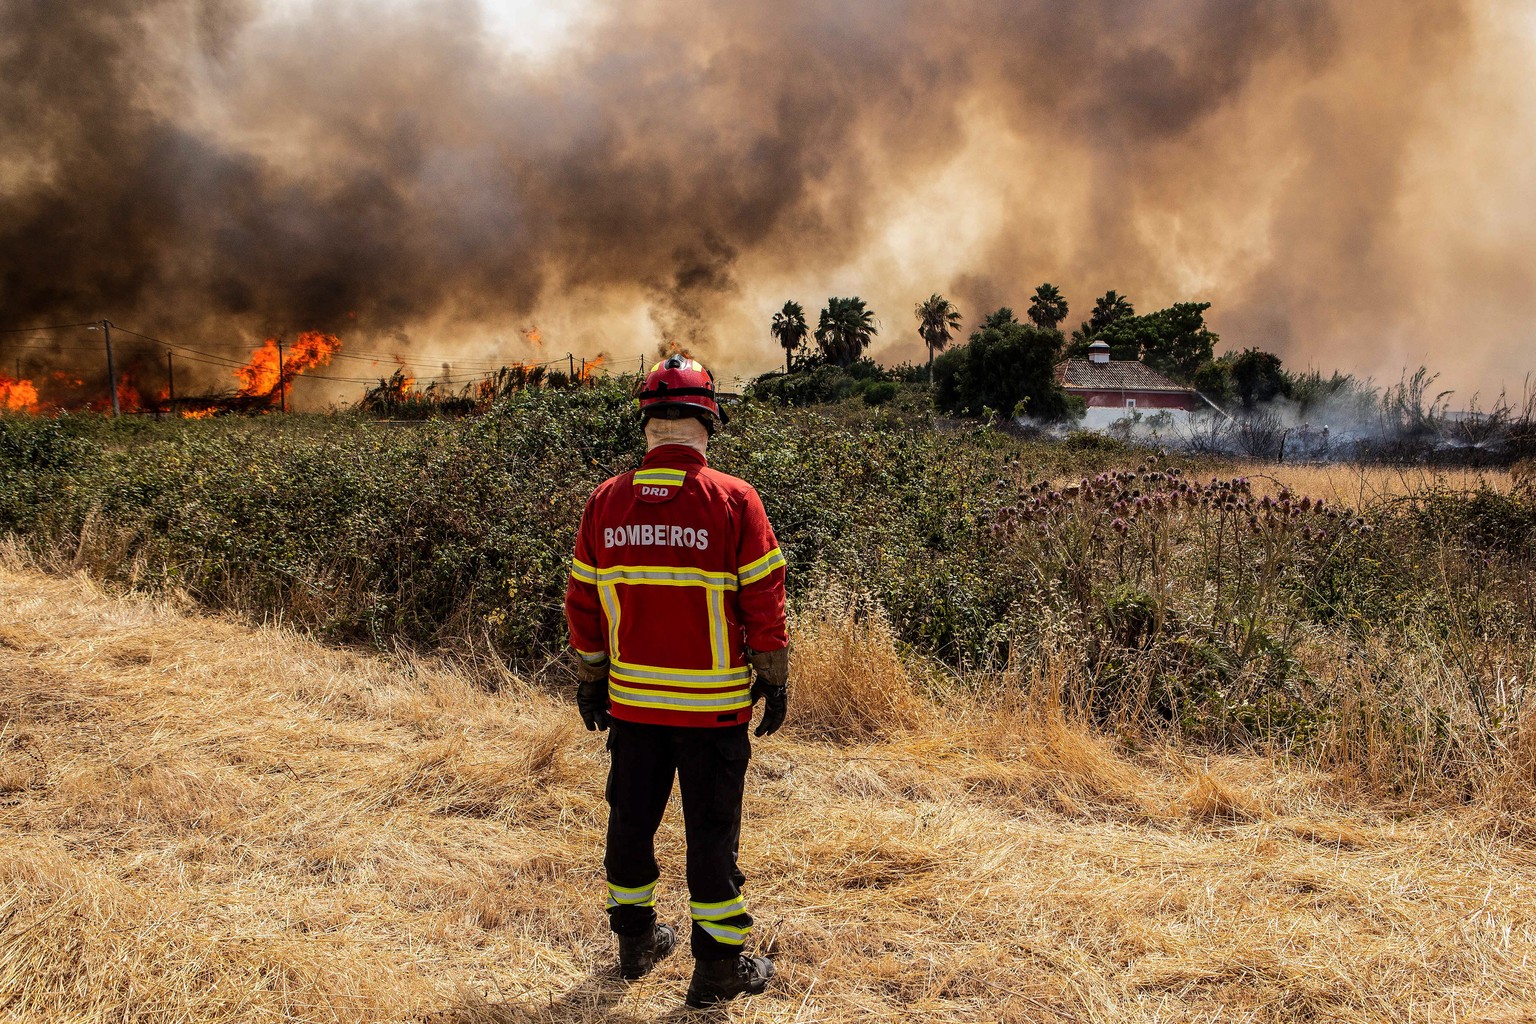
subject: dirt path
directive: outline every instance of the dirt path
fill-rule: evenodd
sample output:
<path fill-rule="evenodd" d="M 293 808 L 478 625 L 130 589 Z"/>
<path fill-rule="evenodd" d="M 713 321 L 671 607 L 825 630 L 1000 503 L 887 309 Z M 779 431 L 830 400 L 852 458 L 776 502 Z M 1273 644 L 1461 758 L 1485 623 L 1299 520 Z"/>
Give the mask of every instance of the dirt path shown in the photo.
<path fill-rule="evenodd" d="M 64 1021 L 640 1021 L 679 1017 L 688 964 L 680 955 L 643 983 L 624 987 L 601 971 L 613 956 L 601 909 L 602 746 L 564 702 L 515 681 L 494 695 L 441 667 L 326 648 L 290 634 L 103 595 L 89 584 L 0 568 L 0 1019 Z M 1132 757 L 1062 723 L 932 709 L 920 725 L 874 741 L 836 746 L 799 733 L 758 743 L 749 788 L 743 859 L 761 943 L 773 945 L 782 973 L 770 996 L 731 1007 L 731 1019 L 785 1021 L 1536 1020 L 1536 852 L 1485 810 L 1394 816 L 1340 783 L 1256 759 L 1199 760 L 1167 750 Z M 674 808 L 663 830 L 663 917 L 683 922 L 681 824 Z"/>

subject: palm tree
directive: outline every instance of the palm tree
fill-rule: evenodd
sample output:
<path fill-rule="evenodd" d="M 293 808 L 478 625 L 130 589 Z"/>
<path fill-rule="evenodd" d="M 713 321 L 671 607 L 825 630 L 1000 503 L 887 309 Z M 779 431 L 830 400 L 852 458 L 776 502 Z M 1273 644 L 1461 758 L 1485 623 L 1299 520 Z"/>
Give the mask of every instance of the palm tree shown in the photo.
<path fill-rule="evenodd" d="M 1134 307 L 1128 297 L 1119 294 L 1114 290 L 1110 290 L 1096 300 L 1089 319 L 1081 324 L 1073 334 L 1073 344 L 1085 347 L 1087 343 L 1096 338 L 1108 327 L 1119 320 L 1136 315 Z"/>
<path fill-rule="evenodd" d="M 790 372 L 792 353 L 804 343 L 810 332 L 802 304 L 787 300 L 782 309 L 774 314 L 770 332 L 786 351 L 786 373 Z"/>
<path fill-rule="evenodd" d="M 829 297 L 827 305 L 821 312 L 815 338 L 829 362 L 845 367 L 857 360 L 878 332 L 878 326 L 873 312 L 867 308 L 863 300 L 857 296 L 846 298 Z"/>
<path fill-rule="evenodd" d="M 952 302 L 935 293 L 927 300 L 916 305 L 914 311 L 919 323 L 919 333 L 928 348 L 928 379 L 932 382 L 932 369 L 935 352 L 944 349 L 960 326 L 962 316 Z"/>
<path fill-rule="evenodd" d="M 1027 314 L 1030 320 L 1040 327 L 1047 329 L 1055 329 L 1059 323 L 1065 319 L 1068 313 L 1068 304 L 1058 288 L 1051 283 L 1044 283 L 1035 290 Z"/>

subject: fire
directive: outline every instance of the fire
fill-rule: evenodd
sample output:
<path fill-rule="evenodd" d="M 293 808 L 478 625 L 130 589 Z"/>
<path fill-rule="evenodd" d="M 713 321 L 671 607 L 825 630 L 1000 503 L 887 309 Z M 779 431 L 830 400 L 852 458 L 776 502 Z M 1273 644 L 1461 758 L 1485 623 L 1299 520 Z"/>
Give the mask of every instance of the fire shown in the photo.
<path fill-rule="evenodd" d="M 402 395 L 406 394 L 414 390 L 416 379 L 403 359 L 396 357 L 400 368 L 395 372 L 399 379 L 399 390 Z"/>
<path fill-rule="evenodd" d="M 137 367 L 126 366 L 119 372 L 117 384 L 117 394 L 120 411 L 126 413 L 142 411 L 144 404 L 136 382 Z"/>
<path fill-rule="evenodd" d="M 311 369 L 328 365 L 332 357 L 341 348 L 341 340 L 336 336 L 314 331 L 306 331 L 280 353 L 277 340 L 270 338 L 254 351 L 247 365 L 233 371 L 240 383 L 239 396 L 246 398 L 266 399 L 269 403 L 300 374 Z"/>
<path fill-rule="evenodd" d="M 537 324 L 533 324 L 521 331 L 526 340 L 535 347 L 542 347 L 543 343 L 543 339 L 542 334 Z"/>
<path fill-rule="evenodd" d="M 181 418 L 191 420 L 204 419 L 209 418 L 215 415 L 216 410 L 210 406 L 203 408 L 189 409 L 183 410 L 180 414 Z"/>
<path fill-rule="evenodd" d="M 31 381 L 22 379 L 12 379 L 0 373 L 0 410 L 16 412 L 36 412 L 39 404 L 39 395 L 36 387 Z"/>
<path fill-rule="evenodd" d="M 584 361 L 578 373 L 577 379 L 583 381 L 591 379 L 593 372 L 605 363 L 605 356 L 600 354 L 590 361 Z"/>

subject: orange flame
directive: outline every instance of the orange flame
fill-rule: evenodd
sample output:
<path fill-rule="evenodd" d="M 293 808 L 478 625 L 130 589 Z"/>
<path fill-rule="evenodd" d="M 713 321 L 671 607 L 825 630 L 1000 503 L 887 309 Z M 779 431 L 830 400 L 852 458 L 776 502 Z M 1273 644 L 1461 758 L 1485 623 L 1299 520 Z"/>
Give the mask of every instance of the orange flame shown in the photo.
<path fill-rule="evenodd" d="M 126 413 L 143 411 L 143 400 L 136 383 L 136 367 L 129 366 L 120 371 L 117 384 L 118 405 L 121 412 Z"/>
<path fill-rule="evenodd" d="M 577 379 L 581 381 L 586 381 L 591 379 L 594 371 L 605 363 L 605 356 L 600 354 L 590 361 L 584 361 L 577 375 Z"/>
<path fill-rule="evenodd" d="M 16 412 L 37 412 L 39 403 L 39 395 L 36 387 L 31 381 L 22 379 L 12 379 L 0 373 L 0 410 Z"/>
<path fill-rule="evenodd" d="M 239 396 L 273 401 L 281 388 L 286 388 L 297 376 L 310 369 L 328 365 L 332 357 L 341 347 L 341 340 L 336 336 L 314 331 L 305 331 L 280 354 L 277 340 L 270 338 L 254 351 L 248 364 L 235 370 L 234 375 L 240 382 Z"/>
<path fill-rule="evenodd" d="M 535 347 L 542 347 L 543 343 L 543 336 L 537 324 L 532 324 L 527 328 L 520 330 L 527 341 Z"/>
<path fill-rule="evenodd" d="M 210 406 L 203 408 L 189 409 L 183 410 L 180 414 L 181 418 L 190 420 L 194 420 L 210 418 L 215 415 L 216 410 Z"/>

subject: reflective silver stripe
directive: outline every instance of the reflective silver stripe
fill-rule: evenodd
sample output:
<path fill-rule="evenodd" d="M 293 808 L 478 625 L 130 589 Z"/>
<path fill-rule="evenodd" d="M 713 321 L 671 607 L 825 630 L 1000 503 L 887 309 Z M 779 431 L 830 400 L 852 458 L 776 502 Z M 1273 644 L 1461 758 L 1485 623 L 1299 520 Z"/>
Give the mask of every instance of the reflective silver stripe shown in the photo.
<path fill-rule="evenodd" d="M 571 576 L 579 581 L 594 584 L 599 582 L 598 574 L 595 568 L 573 558 L 572 563 Z"/>
<path fill-rule="evenodd" d="M 725 611 L 722 590 L 710 589 L 707 594 L 711 635 L 711 646 L 713 657 L 712 666 L 717 669 L 729 668 L 731 652 L 727 637 Z"/>
<path fill-rule="evenodd" d="M 690 910 L 692 919 L 698 921 L 719 921 L 747 913 L 743 898 L 739 897 L 721 903 L 705 904 L 690 901 Z"/>
<path fill-rule="evenodd" d="M 673 708 L 684 710 L 716 711 L 733 710 L 751 706 L 749 689 L 719 695 L 693 696 L 657 691 L 637 691 L 615 685 L 610 678 L 609 697 L 615 702 L 638 707 Z"/>
<path fill-rule="evenodd" d="M 627 584 L 686 585 L 703 586 L 716 589 L 735 589 L 737 585 L 737 576 L 727 573 L 719 573 L 683 568 L 657 567 L 615 567 L 608 569 L 596 571 L 590 577 L 580 576 L 584 581 L 599 584 Z"/>
<path fill-rule="evenodd" d="M 627 888 L 608 883 L 609 894 L 607 904 L 610 909 L 616 906 L 624 905 L 631 906 L 653 906 L 655 902 L 655 889 L 660 879 L 646 886 L 635 888 Z"/>
<path fill-rule="evenodd" d="M 717 941 L 730 945 L 742 945 L 750 932 L 751 928 L 741 928 L 704 921 L 697 921 L 699 927 Z"/>
<path fill-rule="evenodd" d="M 636 682 L 651 682 L 680 683 L 697 686 L 718 686 L 747 681 L 751 675 L 748 666 L 731 667 L 720 670 L 690 670 L 636 665 L 615 660 L 612 664 L 611 673 L 614 677 Z"/>
<path fill-rule="evenodd" d="M 582 651 L 578 649 L 577 652 L 579 656 L 585 663 L 595 665 L 602 664 L 608 660 L 608 654 L 602 651 L 592 652 Z"/>
<path fill-rule="evenodd" d="M 742 585 L 748 584 L 764 577 L 779 568 L 788 566 L 780 550 L 776 548 L 766 556 L 740 569 L 738 573 L 738 582 Z"/>
<path fill-rule="evenodd" d="M 620 609 L 618 598 L 613 585 L 599 585 L 598 590 L 599 596 L 609 622 L 610 639 L 609 650 L 614 653 L 619 650 L 619 631 Z"/>
<path fill-rule="evenodd" d="M 675 486 L 680 485 L 686 481 L 686 471 L 665 469 L 636 470 L 633 480 L 633 484 L 661 484 Z"/>

